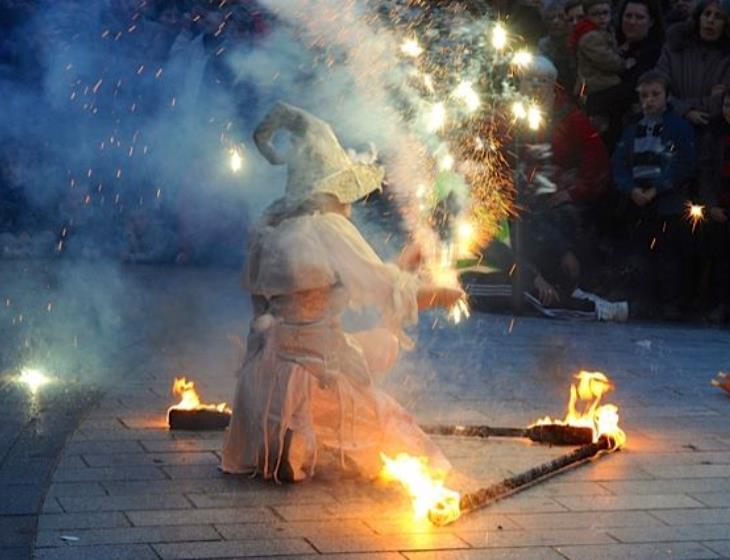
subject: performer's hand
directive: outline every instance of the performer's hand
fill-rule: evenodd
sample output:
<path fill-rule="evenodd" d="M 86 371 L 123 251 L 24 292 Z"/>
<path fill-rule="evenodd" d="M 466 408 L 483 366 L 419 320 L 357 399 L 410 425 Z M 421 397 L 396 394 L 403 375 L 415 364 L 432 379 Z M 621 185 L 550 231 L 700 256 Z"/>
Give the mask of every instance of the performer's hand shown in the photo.
<path fill-rule="evenodd" d="M 646 196 L 644 191 L 639 188 L 634 188 L 631 192 L 631 199 L 638 207 L 642 207 L 646 205 L 649 201 Z"/>
<path fill-rule="evenodd" d="M 703 125 L 707 125 L 709 122 L 709 114 L 706 112 L 693 109 L 686 113 L 685 117 L 693 124 L 698 126 Z"/>
<path fill-rule="evenodd" d="M 560 300 L 558 293 L 541 275 L 537 275 L 533 282 L 534 286 L 538 293 L 538 297 L 543 305 L 549 306 L 559 302 Z"/>
<path fill-rule="evenodd" d="M 413 271 L 419 268 L 423 260 L 423 253 L 419 244 L 415 242 L 407 243 L 402 250 L 397 262 L 400 268 L 407 271 Z"/>

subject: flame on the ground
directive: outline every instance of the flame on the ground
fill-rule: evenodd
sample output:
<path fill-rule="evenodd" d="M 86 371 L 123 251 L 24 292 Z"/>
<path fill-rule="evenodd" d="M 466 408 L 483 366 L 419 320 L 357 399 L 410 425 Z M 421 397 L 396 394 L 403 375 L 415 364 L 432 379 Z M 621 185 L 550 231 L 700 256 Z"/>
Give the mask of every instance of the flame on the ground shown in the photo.
<path fill-rule="evenodd" d="M 180 402 L 170 407 L 168 411 L 173 409 L 182 410 L 215 410 L 219 412 L 231 412 L 226 403 L 212 404 L 202 404 L 199 396 L 195 388 L 195 383 L 192 381 L 188 381 L 186 377 L 176 377 L 173 383 L 172 390 L 173 395 L 180 395 L 181 399 Z"/>
<path fill-rule="evenodd" d="M 386 481 L 397 481 L 406 488 L 412 500 L 415 520 L 419 521 L 427 518 L 437 525 L 447 524 L 459 518 L 460 514 L 460 497 L 459 493 L 444 486 L 445 475 L 441 470 L 433 471 L 428 467 L 427 458 L 411 456 L 405 453 L 399 453 L 394 460 L 381 452 L 381 458 L 384 464 L 379 477 Z"/>
<path fill-rule="evenodd" d="M 612 404 L 600 405 L 601 397 L 614 387 L 606 375 L 600 372 L 580 371 L 576 376 L 578 382 L 571 385 L 567 416 L 562 420 L 554 419 L 548 416 L 537 421 L 534 425 L 556 424 L 580 427 L 590 427 L 593 431 L 593 441 L 597 442 L 602 436 L 606 436 L 611 442 L 613 449 L 623 446 L 626 441 L 626 434 L 619 427 L 618 407 Z"/>

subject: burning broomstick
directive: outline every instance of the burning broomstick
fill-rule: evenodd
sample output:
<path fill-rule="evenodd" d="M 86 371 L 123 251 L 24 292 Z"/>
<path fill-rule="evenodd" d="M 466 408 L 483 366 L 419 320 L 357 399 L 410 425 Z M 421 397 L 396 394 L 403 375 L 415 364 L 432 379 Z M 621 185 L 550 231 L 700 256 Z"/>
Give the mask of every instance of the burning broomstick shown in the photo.
<path fill-rule="evenodd" d="M 174 379 L 172 393 L 181 397 L 180 402 L 170 407 L 167 414 L 169 429 L 174 430 L 221 430 L 226 428 L 230 421 L 231 412 L 226 403 L 214 404 L 202 404 L 193 381 L 189 381 L 184 377 Z"/>
<path fill-rule="evenodd" d="M 626 443 L 626 435 L 618 426 L 618 408 L 612 404 L 600 405 L 600 400 L 613 386 L 603 373 L 582 371 L 576 376 L 578 383 L 572 385 L 567 415 L 563 421 L 546 417 L 525 429 L 517 428 L 492 428 L 488 426 L 435 426 L 425 427 L 426 432 L 443 435 L 457 435 L 477 437 L 526 437 L 534 441 L 556 445 L 581 445 L 577 449 L 529 470 L 506 479 L 496 484 L 462 495 L 445 487 L 443 483 L 443 473 L 429 474 L 424 460 L 401 454 L 394 460 L 383 455 L 384 466 L 381 476 L 387 480 L 398 480 L 408 489 L 413 499 L 416 518 L 427 518 L 436 525 L 445 525 L 453 522 L 465 513 L 486 507 L 497 501 L 595 457 L 601 453 L 620 449 Z"/>

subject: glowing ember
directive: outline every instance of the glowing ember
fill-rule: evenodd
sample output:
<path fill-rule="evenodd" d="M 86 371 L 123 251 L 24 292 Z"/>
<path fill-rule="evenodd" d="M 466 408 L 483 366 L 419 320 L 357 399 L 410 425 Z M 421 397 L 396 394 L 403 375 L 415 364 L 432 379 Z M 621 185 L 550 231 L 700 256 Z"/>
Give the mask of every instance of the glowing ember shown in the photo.
<path fill-rule="evenodd" d="M 427 518 L 436 524 L 442 525 L 455 521 L 460 515 L 460 497 L 459 493 L 444 486 L 444 473 L 439 470 L 434 472 L 429 469 L 425 458 L 411 456 L 405 453 L 398 454 L 393 460 L 382 452 L 380 456 L 384 463 L 380 476 L 385 481 L 398 481 L 405 487 L 411 497 L 414 510 L 414 516 L 417 521 Z"/>
<path fill-rule="evenodd" d="M 512 110 L 514 118 L 519 120 L 527 118 L 527 110 L 522 102 L 516 101 L 512 106 Z"/>
<path fill-rule="evenodd" d="M 49 377 L 43 374 L 40 370 L 32 368 L 23 368 L 20 375 L 17 380 L 18 382 L 27 386 L 31 393 L 35 393 L 40 387 L 49 383 L 52 381 Z"/>
<path fill-rule="evenodd" d="M 704 213 L 705 207 L 702 205 L 687 203 L 687 218 L 692 225 L 692 229 L 693 233 L 698 224 L 704 220 Z"/>
<path fill-rule="evenodd" d="M 229 150 L 230 158 L 229 162 L 231 170 L 235 173 L 241 170 L 243 164 L 243 160 L 239 151 L 235 149 Z"/>
<path fill-rule="evenodd" d="M 576 376 L 578 383 L 571 385 L 570 399 L 568 407 L 568 412 L 564 420 L 559 420 L 548 417 L 538 420 L 533 426 L 549 424 L 566 425 L 578 427 L 590 427 L 593 431 L 593 441 L 597 442 L 601 436 L 605 436 L 611 440 L 613 449 L 623 446 L 626 441 L 626 434 L 618 427 L 619 421 L 618 409 L 615 405 L 609 404 L 599 406 L 602 396 L 613 388 L 607 376 L 599 372 L 580 371 Z"/>
<path fill-rule="evenodd" d="M 182 410 L 214 410 L 220 412 L 231 412 L 225 403 L 207 405 L 201 403 L 199 395 L 195 389 L 195 385 L 193 381 L 189 381 L 184 377 L 176 378 L 173 383 L 172 390 L 173 395 L 180 395 L 181 399 L 179 403 L 170 407 L 168 411 L 173 409 Z"/>

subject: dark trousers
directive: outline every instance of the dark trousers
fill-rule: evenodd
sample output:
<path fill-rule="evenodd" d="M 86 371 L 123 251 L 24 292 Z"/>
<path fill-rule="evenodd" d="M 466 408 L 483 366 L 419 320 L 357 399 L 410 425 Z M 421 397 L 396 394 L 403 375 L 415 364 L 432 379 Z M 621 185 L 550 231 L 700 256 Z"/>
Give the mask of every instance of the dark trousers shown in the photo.
<path fill-rule="evenodd" d="M 710 285 L 713 304 L 724 304 L 730 306 L 730 223 L 708 222 L 705 226 L 704 230 L 705 252 L 706 257 L 709 261 L 711 269 Z"/>

